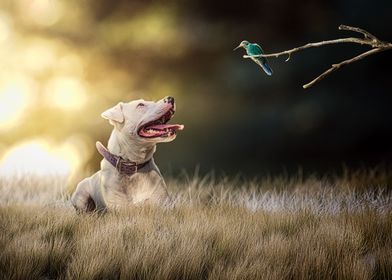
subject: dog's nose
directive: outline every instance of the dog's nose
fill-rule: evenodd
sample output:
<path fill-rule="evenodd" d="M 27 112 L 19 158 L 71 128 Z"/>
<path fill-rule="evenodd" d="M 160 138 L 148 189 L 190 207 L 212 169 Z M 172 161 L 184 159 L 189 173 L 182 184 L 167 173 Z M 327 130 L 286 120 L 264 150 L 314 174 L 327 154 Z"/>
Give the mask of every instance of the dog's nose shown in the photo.
<path fill-rule="evenodd" d="M 165 98 L 164 101 L 165 103 L 169 103 L 173 105 L 174 105 L 175 100 L 174 99 L 173 97 L 169 96 Z"/>

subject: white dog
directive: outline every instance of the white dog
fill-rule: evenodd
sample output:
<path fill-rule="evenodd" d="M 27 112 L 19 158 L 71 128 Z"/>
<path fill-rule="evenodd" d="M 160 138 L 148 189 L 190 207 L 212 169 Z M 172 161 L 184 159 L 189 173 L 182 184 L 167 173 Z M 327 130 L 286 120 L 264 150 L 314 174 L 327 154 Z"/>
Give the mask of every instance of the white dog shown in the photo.
<path fill-rule="evenodd" d="M 101 143 L 97 142 L 97 149 L 103 157 L 101 164 L 101 170 L 80 182 L 71 198 L 72 203 L 77 210 L 84 211 L 98 211 L 145 202 L 158 203 L 163 203 L 169 199 L 165 183 L 160 172 L 153 159 L 153 155 L 156 149 L 156 144 L 160 142 L 169 142 L 175 139 L 177 130 L 182 130 L 185 126 L 176 124 L 167 124 L 175 112 L 175 103 L 173 97 L 168 97 L 156 102 L 140 100 L 132 101 L 128 103 L 120 103 L 102 113 L 101 116 L 109 121 L 114 127 L 108 142 L 107 150 Z"/>

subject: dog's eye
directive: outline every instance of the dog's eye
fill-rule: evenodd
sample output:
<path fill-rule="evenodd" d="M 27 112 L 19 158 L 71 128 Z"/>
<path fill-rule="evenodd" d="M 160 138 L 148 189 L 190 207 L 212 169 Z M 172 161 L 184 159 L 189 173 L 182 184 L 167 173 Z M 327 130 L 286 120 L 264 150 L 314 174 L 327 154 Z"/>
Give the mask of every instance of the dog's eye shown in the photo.
<path fill-rule="evenodd" d="M 146 105 L 143 103 L 139 103 L 137 106 L 137 108 L 144 107 Z"/>

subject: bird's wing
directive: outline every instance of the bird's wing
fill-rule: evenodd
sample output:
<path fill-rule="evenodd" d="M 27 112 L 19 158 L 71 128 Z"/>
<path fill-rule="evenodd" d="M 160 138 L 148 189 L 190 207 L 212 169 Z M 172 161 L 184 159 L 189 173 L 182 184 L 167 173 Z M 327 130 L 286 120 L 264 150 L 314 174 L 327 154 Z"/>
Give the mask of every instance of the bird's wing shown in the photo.
<path fill-rule="evenodd" d="M 271 67 L 270 67 L 267 59 L 263 57 L 259 58 L 251 58 L 252 60 L 253 61 L 262 68 L 267 75 L 270 76 L 273 74 Z"/>
<path fill-rule="evenodd" d="M 255 55 L 262 54 L 264 53 L 263 50 L 258 44 L 254 43 L 255 44 L 250 44 L 249 49 L 250 52 Z"/>
<path fill-rule="evenodd" d="M 262 63 L 261 59 L 255 58 L 251 58 L 252 60 L 253 61 L 261 67 L 263 68 L 263 61 Z"/>
<path fill-rule="evenodd" d="M 264 52 L 263 50 L 258 44 L 254 43 L 255 44 L 251 44 L 249 50 L 250 55 L 255 55 L 264 54 Z M 260 58 L 255 58 L 256 60 L 260 60 L 261 63 L 268 63 L 268 62 L 267 58 L 263 57 L 258 57 Z M 257 63 L 259 62 L 254 61 Z"/>

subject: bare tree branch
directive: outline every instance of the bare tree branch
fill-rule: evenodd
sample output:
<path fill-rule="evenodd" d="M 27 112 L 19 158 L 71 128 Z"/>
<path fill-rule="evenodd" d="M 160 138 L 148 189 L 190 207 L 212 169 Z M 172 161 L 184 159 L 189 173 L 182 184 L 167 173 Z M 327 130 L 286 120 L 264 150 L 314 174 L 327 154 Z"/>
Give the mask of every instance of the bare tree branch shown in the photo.
<path fill-rule="evenodd" d="M 342 67 L 346 65 L 362 59 L 370 55 L 371 55 L 382 51 L 386 49 L 376 48 L 370 50 L 355 57 L 351 59 L 346 60 L 337 64 L 334 64 L 328 69 L 313 80 L 310 82 L 304 85 L 303 86 L 304 89 L 311 87 L 313 85 L 324 78 L 328 75 Z"/>
<path fill-rule="evenodd" d="M 305 45 L 288 50 L 276 53 L 256 55 L 252 56 L 246 55 L 242 56 L 245 58 L 268 57 L 278 57 L 286 55 L 289 57 L 285 60 L 288 61 L 290 60 L 292 54 L 305 50 L 305 49 L 318 47 L 332 44 L 351 43 L 370 46 L 372 49 L 352 58 L 333 65 L 328 69 L 310 82 L 302 86 L 306 89 L 310 87 L 330 74 L 335 71 L 348 64 L 355 62 L 373 54 L 392 49 L 392 43 L 382 41 L 367 31 L 360 28 L 343 25 L 339 25 L 339 30 L 351 31 L 359 33 L 363 35 L 363 38 L 351 37 L 337 39 L 324 41 L 313 43 L 309 43 Z"/>
<path fill-rule="evenodd" d="M 351 31 L 363 34 L 365 38 L 368 38 L 374 41 L 379 41 L 379 39 L 367 31 L 357 27 L 353 27 L 345 25 L 340 25 L 338 29 L 340 30 Z"/>

